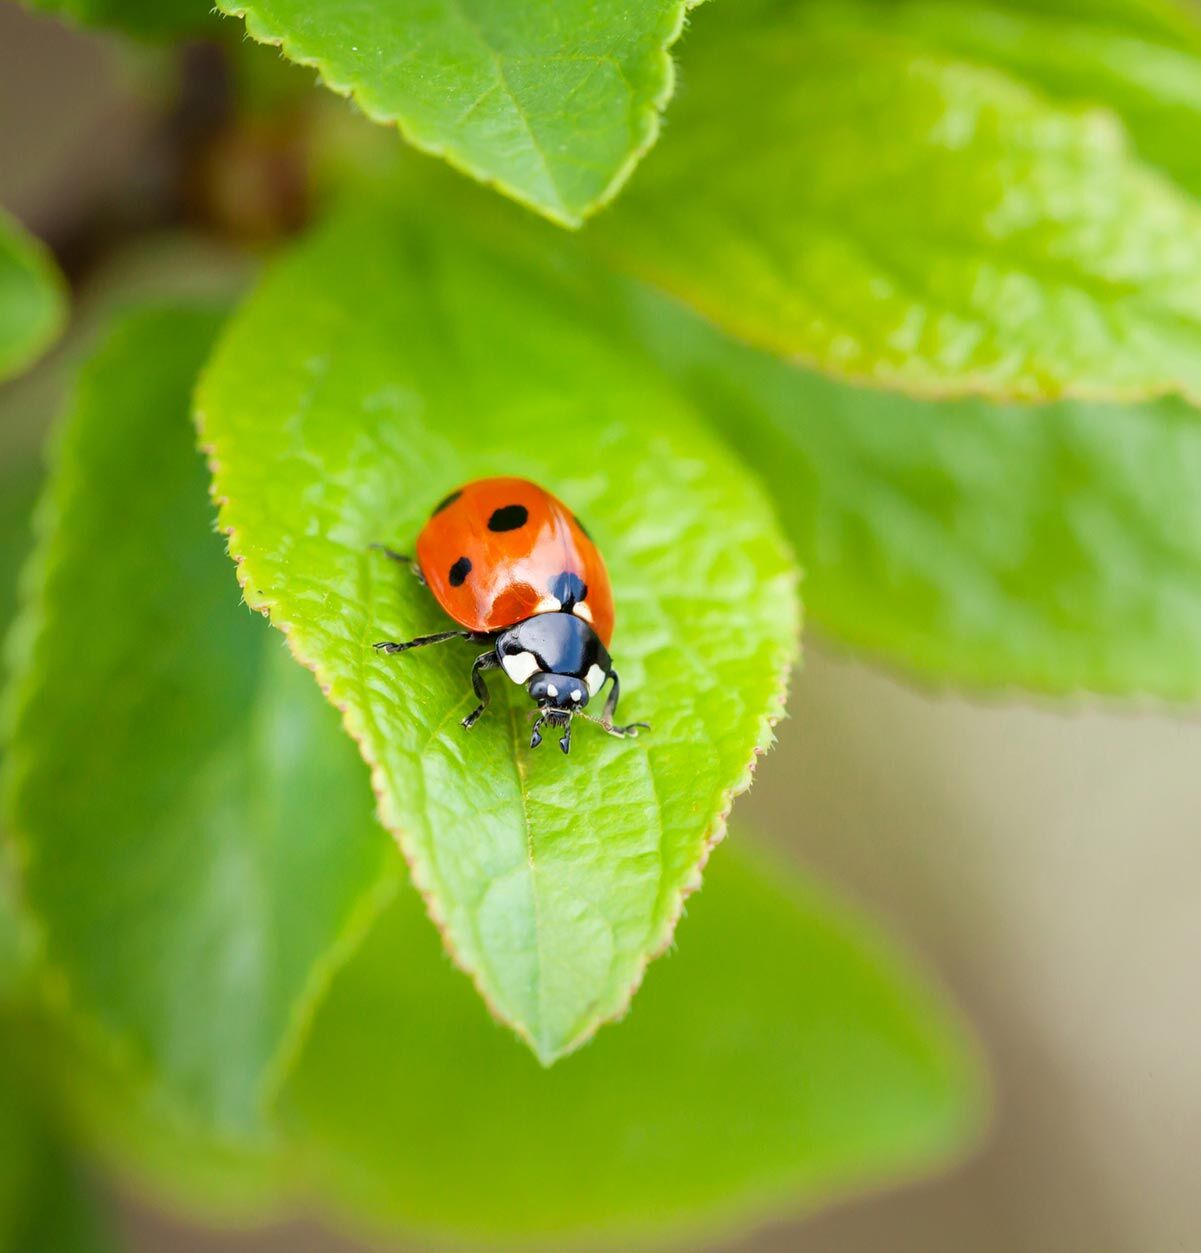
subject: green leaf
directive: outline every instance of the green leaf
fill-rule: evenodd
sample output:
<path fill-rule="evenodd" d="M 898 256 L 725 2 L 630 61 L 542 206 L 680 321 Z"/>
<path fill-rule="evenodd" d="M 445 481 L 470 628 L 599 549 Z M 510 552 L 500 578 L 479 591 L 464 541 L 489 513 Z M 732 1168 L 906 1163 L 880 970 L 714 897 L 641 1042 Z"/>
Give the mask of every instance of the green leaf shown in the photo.
<path fill-rule="evenodd" d="M 16 615 L 19 574 L 32 545 L 32 514 L 39 487 L 40 474 L 39 467 L 17 458 L 14 463 L 0 469 L 0 640 L 6 635 Z"/>
<path fill-rule="evenodd" d="M 0 472 L 0 641 L 5 641 L 16 613 L 19 572 L 32 544 L 31 516 L 40 476 L 39 469 L 15 457 L 13 463 Z M 0 832 L 0 1005 L 14 999 L 26 964 L 28 944 L 27 930 L 20 912 L 16 869 L 10 840 Z M 13 415 L 0 412 L 0 421 Z"/>
<path fill-rule="evenodd" d="M 1119 115 L 1142 159 L 1163 169 L 1194 195 L 1201 193 L 1201 147 L 1195 140 L 1201 121 L 1201 25 L 1195 5 L 1178 5 L 1166 0 L 998 0 L 986 4 L 959 0 L 813 0 L 798 11 L 805 22 L 821 28 L 904 37 L 919 51 L 936 51 L 994 67 L 1061 101 L 1101 104 Z M 763 0 L 759 4 L 742 6 L 746 21 L 756 20 L 756 13 L 785 11 L 780 0 Z"/>
<path fill-rule="evenodd" d="M 222 1143 L 253 1143 L 267 1138 L 260 1111 L 276 1073 L 301 1035 L 334 963 L 363 927 L 390 846 L 372 825 L 366 773 L 312 684 L 266 627 L 243 608 L 206 499 L 206 477 L 188 418 L 190 388 L 220 320 L 214 311 L 149 307 L 119 319 L 82 373 L 63 433 L 45 505 L 26 630 L 32 640 L 17 681 L 15 726 L 6 791 L 8 819 L 21 852 L 27 901 L 44 943 L 49 986 L 80 1037 L 137 1075 L 150 1100 Z"/>
<path fill-rule="evenodd" d="M 689 0 L 506 0 L 501 4 L 467 0 L 352 0 L 217 0 L 224 13 L 243 17 L 253 38 L 280 45 L 290 59 L 316 68 L 330 89 L 351 96 L 372 120 L 396 124 L 408 141 L 563 224 L 573 226 L 614 195 L 657 136 L 660 113 L 672 93 L 673 73 L 668 51 L 681 30 Z"/>
<path fill-rule="evenodd" d="M 66 317 L 65 285 L 47 249 L 7 214 L 0 210 L 0 381 L 17 373 L 40 355 L 60 331 Z"/>
<path fill-rule="evenodd" d="M 747 28 L 736 5 L 723 26 L 716 7 L 685 47 L 686 82 L 668 139 L 648 160 L 615 210 L 597 223 L 597 242 L 628 266 L 686 300 L 738 337 L 835 374 L 928 395 L 980 393 L 996 398 L 1137 397 L 1176 390 L 1201 397 L 1201 207 L 1135 157 L 1112 114 L 1067 109 L 992 70 L 953 60 L 877 32 L 822 29 L 791 17 Z"/>
<path fill-rule="evenodd" d="M 442 963 L 414 893 L 404 892 L 334 983 L 281 1099 L 281 1116 L 308 1150 L 309 1166 L 359 1227 L 399 1227 L 497 1242 L 538 1236 L 555 1248 L 570 1237 L 615 1245 L 693 1230 L 712 1240 L 716 1229 L 774 1210 L 812 1208 L 850 1191 L 934 1170 L 958 1155 L 978 1133 L 984 1104 L 978 1060 L 957 1022 L 909 964 L 857 915 L 778 865 L 721 848 L 715 855 L 706 890 L 682 923 L 679 950 L 651 970 L 635 1011 L 623 1025 L 548 1073 L 477 1013 L 468 989 Z"/>
<path fill-rule="evenodd" d="M 339 708 L 373 769 L 382 821 L 396 834 L 451 950 L 492 1007 L 549 1063 L 624 1010 L 649 958 L 664 948 L 735 793 L 747 786 L 753 756 L 769 744 L 797 634 L 794 572 L 764 500 L 727 451 L 715 444 L 664 380 L 585 308 L 589 296 L 548 260 L 539 235 L 509 215 L 483 231 L 445 202 L 439 215 L 385 200 L 341 215 L 272 272 L 234 320 L 201 386 L 198 407 L 214 470 L 214 485 L 248 602 L 266 610 Z M 493 679 L 499 701 L 469 734 L 457 724 L 474 704 L 467 672 L 480 647 L 457 642 L 395 658 L 372 652 L 374 640 L 410 638 L 448 625 L 429 593 L 370 546 L 378 541 L 409 549 L 436 501 L 465 480 L 498 472 L 529 477 L 557 492 L 584 518 L 607 560 L 619 609 L 613 659 L 623 678 L 623 715 L 652 723 L 654 733 L 619 743 L 587 725 L 577 729 L 571 757 L 528 748 L 532 707 L 524 692 Z"/>
<path fill-rule="evenodd" d="M 22 1151 L 34 1153 L 33 1176 L 28 1181 L 29 1190 L 16 1214 L 8 1249 L 14 1253 L 116 1253 L 119 1247 L 110 1221 L 94 1195 L 94 1184 L 83 1167 L 62 1144 L 51 1139 L 24 1146 Z"/>
<path fill-rule="evenodd" d="M 40 1080 L 61 1111 L 67 1140 L 83 1155 L 132 1192 L 158 1206 L 203 1225 L 250 1223 L 280 1211 L 296 1194 L 296 1168 L 288 1146 L 278 1135 L 250 1137 L 215 1133 L 210 1121 L 181 1105 L 158 1073 L 115 1049 L 111 1038 L 77 1015 L 68 1023 L 60 1010 L 25 1030 L 40 1048 Z M 290 1065 L 290 1055 L 280 1061 L 279 1075 Z M 230 1063 L 235 1070 L 243 1062 L 235 1054 Z"/>
<path fill-rule="evenodd" d="M 16 998 L 24 968 L 26 955 L 26 936 L 20 911 L 15 868 L 12 850 L 7 839 L 0 838 L 0 1005 L 8 1003 Z"/>
<path fill-rule="evenodd" d="M 0 1248 L 5 1253 L 105 1253 L 116 1248 L 92 1192 L 91 1184 L 76 1161 L 67 1154 L 40 1101 L 29 1085 L 26 1073 L 14 1065 L 13 1046 L 6 1038 L 0 1049 Z M 7 1021 L 2 1024 L 6 1035 L 14 1025 Z"/>
<path fill-rule="evenodd" d="M 809 617 L 827 635 L 941 681 L 991 686 L 1019 685 L 1060 694 L 1082 689 L 1119 695 L 1143 692 L 1180 700 L 1201 695 L 1201 431 L 1196 412 L 1175 399 L 1124 407 L 1066 402 L 1041 408 L 991 406 L 980 402 L 928 403 L 842 385 L 734 343 L 660 298 L 643 295 L 633 305 L 643 338 L 770 487 L 805 570 Z"/>
<path fill-rule="evenodd" d="M 28 6 L 80 24 L 115 29 L 134 36 L 153 39 L 213 32 L 218 26 L 209 0 L 22 0 Z"/>

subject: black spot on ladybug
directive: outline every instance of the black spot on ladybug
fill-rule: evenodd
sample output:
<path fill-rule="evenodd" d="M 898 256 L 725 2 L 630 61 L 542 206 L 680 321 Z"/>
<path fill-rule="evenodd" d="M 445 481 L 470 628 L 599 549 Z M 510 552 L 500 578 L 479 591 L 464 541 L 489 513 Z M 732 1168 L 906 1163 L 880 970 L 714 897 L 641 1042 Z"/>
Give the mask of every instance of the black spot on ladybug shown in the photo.
<path fill-rule="evenodd" d="M 472 569 L 472 562 L 465 556 L 461 556 L 449 569 L 449 581 L 451 585 L 457 587 L 463 584 Z"/>
<path fill-rule="evenodd" d="M 553 577 L 548 586 L 548 593 L 559 601 L 564 611 L 570 611 L 577 604 L 585 600 L 587 596 L 587 586 L 577 573 L 565 571 Z"/>
<path fill-rule="evenodd" d="M 590 540 L 592 539 L 590 532 L 579 517 L 573 514 L 573 520 L 581 532 Z"/>
<path fill-rule="evenodd" d="M 462 490 L 456 490 L 448 495 L 439 502 L 432 511 L 430 517 L 434 516 L 443 511 L 457 500 L 462 494 Z"/>
<path fill-rule="evenodd" d="M 520 504 L 511 504 L 496 509 L 491 515 L 488 522 L 488 529 L 494 532 L 506 532 L 518 529 L 525 525 L 528 520 L 528 510 Z"/>

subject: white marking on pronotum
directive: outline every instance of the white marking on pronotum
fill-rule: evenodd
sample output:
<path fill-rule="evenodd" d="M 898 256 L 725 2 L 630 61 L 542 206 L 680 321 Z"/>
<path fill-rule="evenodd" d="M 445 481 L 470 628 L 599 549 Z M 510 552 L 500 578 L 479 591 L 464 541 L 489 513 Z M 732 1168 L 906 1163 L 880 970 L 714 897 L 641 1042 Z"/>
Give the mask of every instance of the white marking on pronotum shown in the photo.
<path fill-rule="evenodd" d="M 548 595 L 542 597 L 538 602 L 533 611 L 536 614 L 559 611 L 562 607 L 560 600 L 553 596 Z"/>
<path fill-rule="evenodd" d="M 582 694 L 579 688 L 573 688 L 571 695 L 571 699 L 576 702 L 579 702 L 582 698 Z"/>
<path fill-rule="evenodd" d="M 548 684 L 546 690 L 548 695 L 552 698 L 557 698 L 559 694 L 557 687 L 553 684 Z"/>
<path fill-rule="evenodd" d="M 534 655 L 526 650 L 519 653 L 502 656 L 501 663 L 506 674 L 517 684 L 525 684 L 539 668 L 538 663 Z"/>
<path fill-rule="evenodd" d="M 607 676 L 600 666 L 594 663 L 590 668 L 585 677 L 585 682 L 589 692 L 590 696 L 595 696 L 604 684 Z"/>
<path fill-rule="evenodd" d="M 573 611 L 574 614 L 591 624 L 593 620 L 592 612 L 589 605 L 585 602 L 579 602 L 574 606 Z"/>

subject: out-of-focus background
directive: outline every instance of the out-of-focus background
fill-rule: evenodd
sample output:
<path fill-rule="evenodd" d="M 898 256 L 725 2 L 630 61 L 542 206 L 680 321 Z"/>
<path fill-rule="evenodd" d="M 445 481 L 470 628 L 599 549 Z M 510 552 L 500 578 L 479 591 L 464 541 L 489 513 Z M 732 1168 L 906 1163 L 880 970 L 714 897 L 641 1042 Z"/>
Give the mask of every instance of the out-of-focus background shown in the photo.
<path fill-rule="evenodd" d="M 751 1250 L 792 1249 L 826 1253 L 1058 1253 L 1070 1249 L 1123 1252 L 1194 1249 L 1201 1216 L 1195 1166 L 1201 1151 L 1201 1011 L 1196 994 L 1196 957 L 1201 941 L 1195 886 L 1201 871 L 1197 770 L 1201 725 L 1165 714 L 1022 708 L 1015 704 L 981 704 L 914 690 L 888 676 L 834 656 L 814 641 L 793 694 L 792 715 L 745 806 L 752 820 L 778 843 L 869 904 L 936 967 L 979 1031 L 994 1067 L 998 1107 L 989 1140 L 973 1161 L 947 1177 L 851 1204 L 797 1225 L 782 1224 L 718 1247 Z M 128 1219 L 147 1249 L 189 1253 L 276 1253 L 343 1249 L 308 1227 L 291 1226 L 273 1235 L 218 1236 L 185 1229 L 131 1206 Z"/>
<path fill-rule="evenodd" d="M 994 1126 L 976 1158 L 948 1176 L 729 1242 L 730 1248 L 919 1253 L 1088 1250 L 1092 1253 L 1196 1249 L 1201 1228 L 1201 1003 L 1196 975 L 1201 933 L 1196 885 L 1201 881 L 1201 725 L 1191 716 L 1090 704 L 1040 707 L 1016 700 L 975 701 L 916 689 L 885 673 L 835 655 L 811 638 L 778 745 L 739 815 L 872 909 L 939 973 L 979 1032 L 993 1067 L 997 1092 Z M 80 267 L 102 231 L 138 217 L 138 197 L 156 195 L 154 84 L 112 43 L 0 3 L 0 200 Z M 352 1248 L 303 1219 L 267 1231 L 213 1234 L 155 1213 L 135 1196 L 124 1197 L 122 1220 L 136 1248 L 176 1253 L 295 1252 Z M 36 378 L 23 382 L 30 424 L 0 431 L 0 457 L 10 460 L 32 444 L 46 407 Z"/>

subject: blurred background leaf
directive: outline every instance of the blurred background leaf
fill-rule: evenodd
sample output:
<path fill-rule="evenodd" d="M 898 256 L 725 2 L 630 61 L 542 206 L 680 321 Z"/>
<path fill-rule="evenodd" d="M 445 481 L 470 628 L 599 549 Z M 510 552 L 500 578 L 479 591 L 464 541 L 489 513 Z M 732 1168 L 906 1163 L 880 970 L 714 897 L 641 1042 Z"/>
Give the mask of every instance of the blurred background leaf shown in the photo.
<path fill-rule="evenodd" d="M 41 476 L 38 464 L 24 455 L 11 457 L 0 472 L 0 637 L 8 647 L 8 633 L 16 613 L 19 573 L 32 545 L 31 518 Z M 11 843 L 0 824 L 0 1006 L 16 999 L 29 956 L 30 938 L 18 902 L 18 875 Z M 0 763 L 3 759 L 4 745 L 0 743 Z"/>
<path fill-rule="evenodd" d="M 8 215 L 0 209 L 0 381 L 15 374 L 40 355 L 60 331 L 66 316 L 65 286 L 49 251 Z"/>
<path fill-rule="evenodd" d="M 978 393 L 994 398 L 1137 397 L 1168 391 L 1201 392 L 1201 208 L 1135 156 L 1113 114 L 1065 107 L 996 71 L 878 31 L 868 19 L 857 29 L 820 29 L 800 3 L 761 25 L 747 27 L 740 6 L 715 6 L 682 46 L 685 80 L 668 139 L 647 159 L 619 205 L 594 226 L 598 243 L 610 255 L 683 299 L 738 337 L 834 374 L 930 396 Z"/>
<path fill-rule="evenodd" d="M 216 536 L 187 411 L 191 386 L 220 317 L 212 309 L 162 308 L 127 314 L 115 323 L 82 373 L 61 438 L 46 502 L 17 685 L 15 740 L 7 762 L 8 817 L 20 849 L 27 900 L 45 949 L 48 989 L 81 1042 L 139 1078 L 151 1100 L 219 1143 L 252 1144 L 271 1137 L 261 1115 L 274 1068 L 295 1043 L 339 953 L 370 915 L 392 852 L 383 833 L 372 827 L 366 774 L 309 679 L 239 603 L 231 567 Z"/>
<path fill-rule="evenodd" d="M 22 0 L 26 5 L 74 22 L 113 29 L 134 36 L 157 39 L 162 38 L 216 33 L 219 23 L 208 0 Z"/>
<path fill-rule="evenodd" d="M 1148 694 L 1175 700 L 1194 699 L 1201 691 L 1201 428 L 1194 409 L 1172 398 L 1136 406 L 1064 402 L 1040 408 L 992 406 L 979 401 L 925 402 L 844 385 L 738 344 L 663 299 L 641 290 L 630 301 L 639 335 L 768 485 L 802 564 L 810 619 L 830 638 L 936 681 L 990 687 L 1015 685 L 1058 694 L 1087 690 L 1121 696 Z"/>
<path fill-rule="evenodd" d="M 70 1157 L 48 1119 L 46 1110 L 24 1067 L 18 1064 L 9 1046 L 8 1037 L 14 1026 L 7 1018 L 0 1020 L 0 1047 L 0 1249 L 5 1253 L 115 1253 L 117 1242 L 93 1192 L 93 1184 L 75 1159 Z"/>
<path fill-rule="evenodd" d="M 548 1073 L 479 1011 L 469 990 L 444 961 L 415 891 L 403 891 L 334 983 L 282 1097 L 282 1117 L 306 1151 L 307 1168 L 341 1204 L 344 1221 L 361 1230 L 395 1229 L 512 1244 L 520 1239 L 608 1248 L 702 1233 L 708 1238 L 766 1212 L 805 1208 L 944 1164 L 977 1137 L 985 1104 L 981 1072 L 961 1026 L 907 962 L 855 913 L 777 862 L 750 856 L 740 848 L 720 848 L 681 927 L 679 950 L 654 965 L 630 1019 Z"/>
<path fill-rule="evenodd" d="M 794 570 L 762 495 L 654 371 L 579 302 L 531 237 L 513 231 L 503 243 L 447 210 L 434 223 L 415 195 L 344 212 L 273 269 L 230 326 L 200 389 L 198 406 L 222 513 L 250 605 L 267 608 L 300 658 L 313 667 L 374 768 L 383 821 L 398 837 L 449 946 L 490 1004 L 549 1063 L 625 1008 L 647 961 L 663 948 L 736 793 L 747 785 L 753 756 L 769 744 L 799 632 Z M 371 652 L 375 639 L 405 640 L 448 625 L 429 593 L 370 546 L 377 540 L 408 551 L 437 500 L 470 478 L 516 474 L 546 484 L 580 513 L 609 562 L 620 613 L 612 650 L 626 694 L 621 716 L 651 722 L 654 733 L 618 743 L 586 725 L 577 729 L 569 769 L 554 751 L 530 752 L 529 697 L 499 680 L 496 704 L 468 736 L 457 723 L 476 703 L 467 677 L 475 648 L 457 642 L 399 659 Z"/>
<path fill-rule="evenodd" d="M 1201 193 L 1201 148 L 1194 139 L 1201 122 L 1201 21 L 1196 4 L 1160 0 L 912 0 L 749 0 L 739 8 L 744 22 L 760 21 L 766 13 L 791 13 L 810 28 L 904 39 L 916 53 L 936 51 L 995 68 L 1054 99 L 1073 104 L 1099 104 L 1119 115 L 1143 161 L 1158 166 L 1194 195 Z"/>
<path fill-rule="evenodd" d="M 49 1089 L 29 1055 L 31 1038 L 27 979 L 31 954 L 28 930 L 21 911 L 11 842 L 0 828 L 0 1251 L 15 1253 L 114 1253 L 117 1247 L 108 1216 L 102 1210 L 95 1182 L 85 1170 L 54 1108 Z M 19 571 L 32 545 L 31 513 L 41 475 L 39 466 L 20 457 L 9 457 L 0 470 L 0 638 L 4 637 L 15 615 Z"/>

